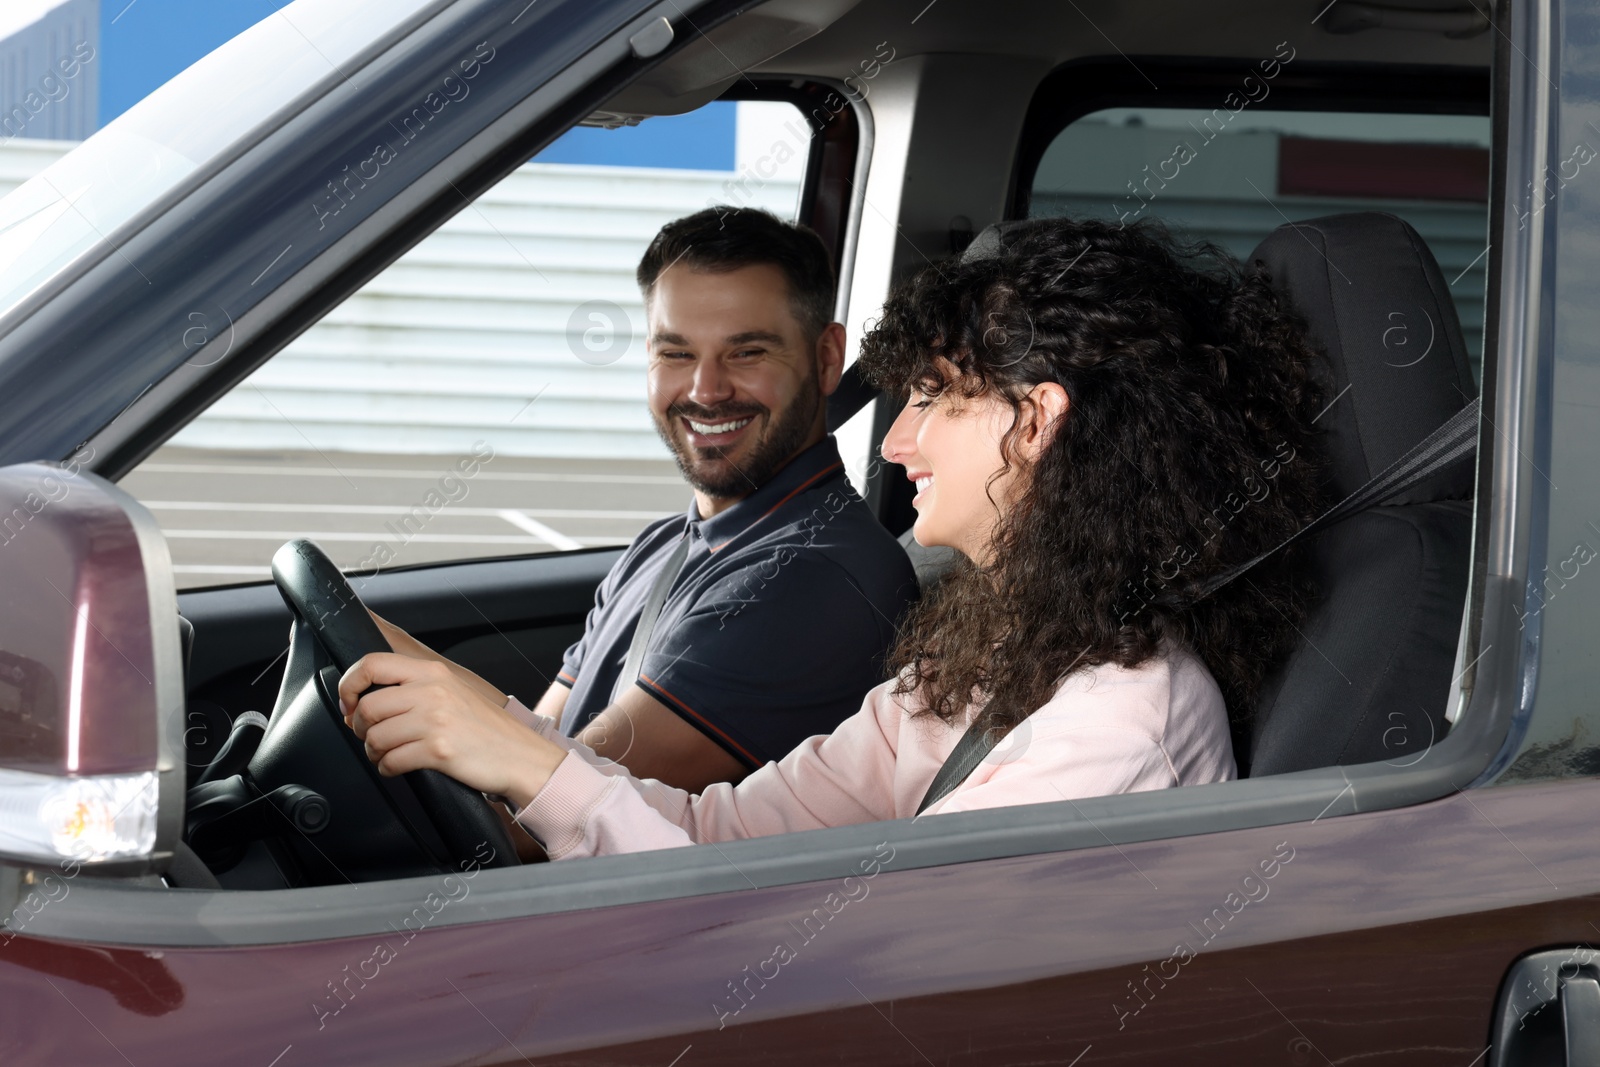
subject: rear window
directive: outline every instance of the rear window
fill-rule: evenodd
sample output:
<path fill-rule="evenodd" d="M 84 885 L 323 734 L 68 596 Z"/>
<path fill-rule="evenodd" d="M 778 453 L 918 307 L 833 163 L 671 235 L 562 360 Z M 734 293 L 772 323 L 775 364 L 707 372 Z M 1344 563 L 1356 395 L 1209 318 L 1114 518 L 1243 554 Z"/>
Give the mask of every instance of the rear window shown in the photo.
<path fill-rule="evenodd" d="M 1429 244 L 1454 298 L 1475 374 L 1481 381 L 1491 120 L 1480 116 L 1255 110 L 1142 108 L 1096 110 L 1065 127 L 1046 149 L 1030 191 L 1029 217 L 1076 215 L 1128 221 L 1156 216 L 1184 237 L 1210 240 L 1243 260 L 1266 235 L 1285 222 L 1353 211 L 1385 211 L 1407 220 Z"/>

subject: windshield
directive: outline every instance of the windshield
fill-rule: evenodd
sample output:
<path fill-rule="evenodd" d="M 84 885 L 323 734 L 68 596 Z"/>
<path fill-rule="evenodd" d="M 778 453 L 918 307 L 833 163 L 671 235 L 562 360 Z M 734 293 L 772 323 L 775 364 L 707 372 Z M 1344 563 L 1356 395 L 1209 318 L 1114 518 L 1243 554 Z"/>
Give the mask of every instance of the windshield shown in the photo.
<path fill-rule="evenodd" d="M 117 232 L 195 173 L 232 155 L 232 150 L 256 137 L 305 92 L 330 77 L 347 77 L 359 53 L 442 0 L 296 0 L 200 60 L 0 201 L 0 320 L 12 312 L 31 294 L 104 241 L 118 249 L 130 234 Z"/>

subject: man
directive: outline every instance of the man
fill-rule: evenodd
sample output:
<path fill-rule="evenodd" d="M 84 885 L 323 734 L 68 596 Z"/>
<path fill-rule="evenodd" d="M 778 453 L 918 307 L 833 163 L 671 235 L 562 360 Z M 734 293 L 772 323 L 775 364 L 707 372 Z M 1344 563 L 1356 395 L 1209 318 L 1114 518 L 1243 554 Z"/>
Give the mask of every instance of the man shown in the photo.
<path fill-rule="evenodd" d="M 836 389 L 844 366 L 844 328 L 833 321 L 834 283 L 827 253 L 816 234 L 755 209 L 712 208 L 669 224 L 652 241 L 637 270 L 648 319 L 648 403 L 657 428 L 695 494 L 687 514 L 655 522 L 640 534 L 600 587 L 582 638 L 567 652 L 561 674 L 534 710 L 559 719 L 563 730 L 636 773 L 697 792 L 715 781 L 733 781 L 855 712 L 866 691 L 881 679 L 881 658 L 917 585 L 906 555 L 849 488 L 835 442 L 826 432 L 826 397 Z M 621 675 L 650 587 L 684 537 L 689 551 L 656 621 L 637 678 Z"/>
<path fill-rule="evenodd" d="M 814 232 L 754 209 L 711 208 L 666 225 L 651 242 L 637 270 L 648 318 L 648 402 L 655 425 L 694 492 L 687 513 L 653 522 L 636 538 L 599 587 L 581 639 L 566 651 L 562 671 L 534 709 L 634 774 L 698 792 L 714 782 L 733 782 L 857 711 L 867 690 L 882 680 L 882 657 L 917 586 L 905 553 L 850 488 L 834 439 L 826 431 L 826 397 L 836 389 L 843 371 L 845 335 L 832 318 L 834 283 L 826 250 Z M 475 675 L 451 665 L 465 682 L 502 707 L 508 698 Z M 397 652 L 432 655 L 402 633 L 384 624 Z M 649 641 L 628 656 L 652 591 L 659 609 L 644 620 Z"/>

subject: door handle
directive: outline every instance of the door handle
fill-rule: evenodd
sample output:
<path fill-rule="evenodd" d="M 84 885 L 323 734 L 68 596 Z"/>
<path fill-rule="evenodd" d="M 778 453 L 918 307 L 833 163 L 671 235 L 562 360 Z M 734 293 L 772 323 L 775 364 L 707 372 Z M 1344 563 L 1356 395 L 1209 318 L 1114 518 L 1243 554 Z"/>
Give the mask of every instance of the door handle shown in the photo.
<path fill-rule="evenodd" d="M 1600 950 L 1586 945 L 1538 952 L 1521 958 L 1510 968 L 1500 990 L 1489 1063 L 1493 1067 L 1600 1067 Z"/>

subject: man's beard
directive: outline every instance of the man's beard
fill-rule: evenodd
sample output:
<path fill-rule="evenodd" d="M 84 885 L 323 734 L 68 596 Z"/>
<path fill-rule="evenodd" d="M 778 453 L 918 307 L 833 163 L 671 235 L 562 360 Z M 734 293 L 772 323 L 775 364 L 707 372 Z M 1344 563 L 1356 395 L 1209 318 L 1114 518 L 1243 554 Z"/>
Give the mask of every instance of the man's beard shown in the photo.
<path fill-rule="evenodd" d="M 748 416 L 758 418 L 770 411 L 765 406 L 709 408 L 682 402 L 671 405 L 663 416 L 655 417 L 657 432 L 671 451 L 685 480 L 695 489 L 715 499 L 743 498 L 767 482 L 801 450 L 814 425 L 815 417 L 823 401 L 818 376 L 814 371 L 801 386 L 801 391 L 754 446 L 747 459 L 737 465 L 728 461 L 726 470 L 714 470 L 713 466 L 726 459 L 728 449 L 718 447 L 697 451 L 684 438 L 680 420 L 686 417 L 702 423 L 723 423 Z"/>

